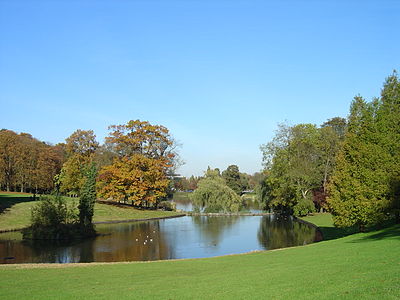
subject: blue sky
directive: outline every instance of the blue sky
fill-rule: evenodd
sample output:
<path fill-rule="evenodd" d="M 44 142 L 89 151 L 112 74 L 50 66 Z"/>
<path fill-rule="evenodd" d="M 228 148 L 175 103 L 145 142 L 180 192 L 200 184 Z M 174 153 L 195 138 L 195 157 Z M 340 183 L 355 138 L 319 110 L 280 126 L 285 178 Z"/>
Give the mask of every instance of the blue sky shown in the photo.
<path fill-rule="evenodd" d="M 400 1 L 234 1 L 150 1 L 115 0 L 111 1 L 8 1 L 0 0 L 0 127 L 20 132 L 29 132 L 38 139 L 54 143 L 61 142 L 78 128 L 94 130 L 100 142 L 108 134 L 107 127 L 113 124 L 122 124 L 132 119 L 139 119 L 166 126 L 182 145 L 180 152 L 186 164 L 179 170 L 182 175 L 201 175 L 208 165 L 224 169 L 231 164 L 237 164 L 241 171 L 252 173 L 261 169 L 261 154 L 258 147 L 272 138 L 278 122 L 320 124 L 330 117 L 347 116 L 350 102 L 355 95 L 360 94 L 369 100 L 379 94 L 384 79 L 395 69 L 400 70 Z"/>

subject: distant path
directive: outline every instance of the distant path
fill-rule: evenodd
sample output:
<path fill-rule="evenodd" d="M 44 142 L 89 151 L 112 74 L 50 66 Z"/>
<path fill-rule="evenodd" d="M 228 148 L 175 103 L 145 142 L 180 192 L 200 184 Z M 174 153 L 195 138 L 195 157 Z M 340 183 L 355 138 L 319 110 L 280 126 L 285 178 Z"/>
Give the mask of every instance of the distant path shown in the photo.
<path fill-rule="evenodd" d="M 186 216 L 186 214 L 180 214 L 176 215 L 159 217 L 146 218 L 138 219 L 131 219 L 121 220 L 105 221 L 93 222 L 93 224 L 111 224 L 122 223 L 126 223 L 142 221 L 149 221 L 154 220 L 165 219 L 176 218 Z"/>

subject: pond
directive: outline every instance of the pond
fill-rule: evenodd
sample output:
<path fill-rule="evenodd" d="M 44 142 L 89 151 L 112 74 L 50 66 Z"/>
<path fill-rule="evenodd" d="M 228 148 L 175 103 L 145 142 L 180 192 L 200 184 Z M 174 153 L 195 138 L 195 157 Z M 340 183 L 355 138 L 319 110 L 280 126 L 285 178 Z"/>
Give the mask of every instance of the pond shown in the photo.
<path fill-rule="evenodd" d="M 174 202 L 176 206 L 176 209 L 182 211 L 186 212 L 190 212 L 194 210 L 194 206 L 188 196 L 188 194 L 181 193 L 176 196 L 174 195 L 172 202 Z M 267 211 L 264 211 L 259 203 L 255 201 L 250 197 L 244 197 L 241 209 L 242 212 L 257 213 L 264 213 Z"/>
<path fill-rule="evenodd" d="M 0 263 L 57 263 L 90 262 L 144 261 L 189 258 L 199 258 L 242 253 L 258 250 L 266 250 L 308 244 L 314 242 L 317 236 L 315 229 L 292 219 L 275 215 L 265 216 L 233 216 L 227 217 L 187 216 L 183 217 L 130 223 L 110 224 L 99 224 L 96 228 L 101 235 L 93 239 L 82 241 L 67 245 L 44 242 L 27 243 L 21 241 L 21 233 L 15 232 L 0 234 Z"/>

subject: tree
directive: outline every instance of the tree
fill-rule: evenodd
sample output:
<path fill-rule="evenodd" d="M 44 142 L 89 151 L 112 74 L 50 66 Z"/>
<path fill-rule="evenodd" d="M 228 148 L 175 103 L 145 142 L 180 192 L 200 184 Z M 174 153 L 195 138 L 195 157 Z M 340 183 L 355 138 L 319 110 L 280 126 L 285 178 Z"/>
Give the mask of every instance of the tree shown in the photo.
<path fill-rule="evenodd" d="M 291 127 L 280 124 L 277 134 L 271 142 L 261 147 L 264 162 L 268 175 L 266 182 L 267 187 L 263 187 L 262 195 L 266 197 L 266 206 L 275 210 L 287 213 L 292 213 L 295 205 L 301 205 L 302 209 L 295 209 L 296 212 L 303 212 L 305 207 L 312 208 L 311 201 L 311 191 L 320 185 L 320 176 L 318 172 L 318 167 L 320 163 L 320 155 L 318 147 L 319 132 L 315 125 L 309 124 L 301 124 Z"/>
<path fill-rule="evenodd" d="M 0 186 L 4 186 L 8 190 L 24 192 L 29 191 L 33 192 L 44 191 L 48 191 L 52 189 L 54 185 L 53 180 L 54 175 L 59 172 L 63 159 L 59 152 L 57 147 L 47 144 L 36 139 L 27 133 L 22 133 L 18 134 L 9 130 L 0 130 Z"/>
<path fill-rule="evenodd" d="M 334 118 L 329 119 L 321 125 L 321 128 L 325 128 L 329 127 L 330 128 L 334 131 L 340 140 L 342 140 L 344 139 L 347 128 L 347 122 L 345 118 L 338 117 L 334 117 Z"/>
<path fill-rule="evenodd" d="M 237 165 L 230 165 L 226 170 L 222 172 L 222 177 L 225 181 L 227 186 L 231 188 L 235 193 L 239 195 L 242 193 L 243 189 L 241 178 L 241 173 L 240 175 L 239 169 Z"/>
<path fill-rule="evenodd" d="M 68 156 L 79 155 L 84 157 L 91 156 L 95 152 L 99 145 L 96 140 L 96 136 L 92 130 L 83 130 L 79 129 L 72 133 L 66 140 L 66 151 Z"/>
<path fill-rule="evenodd" d="M 18 138 L 17 134 L 15 132 L 8 130 L 0 130 L 0 159 L 1 163 L 0 164 L 3 182 L 3 184 L 8 192 L 12 187 L 15 183 L 16 177 L 15 179 L 17 169 L 16 164 L 17 160 Z"/>
<path fill-rule="evenodd" d="M 381 166 L 389 176 L 387 184 L 388 186 L 387 198 L 391 202 L 389 211 L 396 216 L 396 220 L 400 223 L 400 141 L 400 81 L 395 70 L 392 75 L 387 78 L 382 89 L 379 105 L 376 116 L 377 120 L 377 127 L 379 134 L 379 143 L 381 144 L 388 156 L 386 161 Z"/>
<path fill-rule="evenodd" d="M 220 178 L 221 176 L 220 170 L 218 168 L 212 169 L 209 165 L 204 175 L 204 178 L 209 178 L 213 179 L 216 178 Z"/>
<path fill-rule="evenodd" d="M 342 118 L 336 117 L 329 120 L 321 125 L 320 132 L 319 147 L 321 151 L 322 166 L 323 178 L 323 192 L 326 193 L 327 184 L 330 177 L 333 171 L 335 164 L 335 160 L 342 143 L 346 131 L 347 125 L 346 120 Z"/>
<path fill-rule="evenodd" d="M 132 120 L 125 125 L 115 125 L 109 126 L 110 134 L 106 139 L 106 143 L 112 148 L 119 157 L 128 157 L 134 154 L 141 154 L 147 157 L 156 159 L 165 158 L 169 160 L 171 169 L 175 167 L 179 164 L 178 154 L 176 152 L 178 145 L 171 136 L 168 129 L 166 127 L 159 125 L 153 125 L 146 121 Z"/>
<path fill-rule="evenodd" d="M 336 226 L 344 227 L 356 225 L 363 231 L 366 226 L 375 224 L 385 219 L 385 213 L 390 204 L 386 197 L 387 191 L 387 183 L 390 175 L 381 166 L 385 164 L 388 159 L 387 153 L 377 139 L 378 132 L 375 119 L 377 108 L 380 103 L 376 100 L 368 104 L 362 97 L 355 97 L 351 106 L 348 127 L 343 146 L 338 155 L 336 167 L 328 188 L 329 192 L 328 202 L 334 217 L 334 222 Z"/>
<path fill-rule="evenodd" d="M 95 134 L 91 129 L 87 131 L 78 129 L 66 139 L 66 143 L 65 150 L 66 148 L 67 159 L 62 168 L 60 176 L 61 186 L 61 191 L 76 195 L 78 196 L 85 181 L 84 173 L 87 166 L 91 164 L 94 158 L 94 155 L 98 145 Z"/>
<path fill-rule="evenodd" d="M 198 184 L 198 188 L 191 194 L 189 196 L 193 202 L 194 206 L 198 209 L 204 209 L 204 212 L 208 213 L 211 212 L 235 212 L 239 211 L 242 202 L 240 197 L 229 187 L 226 184 L 223 178 L 216 176 L 211 177 L 206 177 L 200 180 Z"/>
<path fill-rule="evenodd" d="M 38 190 L 45 191 L 51 191 L 54 187 L 54 179 L 56 175 L 60 172 L 62 165 L 63 160 L 62 153 L 59 152 L 56 147 L 51 147 L 47 145 L 42 144 L 37 146 L 37 160 L 36 167 L 34 172 L 34 176 L 30 184 L 35 191 L 38 192 Z"/>
<path fill-rule="evenodd" d="M 137 120 L 133 120 L 124 125 L 116 125 L 108 127 L 112 130 L 106 139 L 106 143 L 111 150 L 116 154 L 112 165 L 105 166 L 100 170 L 99 177 L 99 195 L 105 198 L 111 198 L 115 200 L 131 201 L 134 205 L 147 206 L 157 206 L 160 199 L 166 196 L 166 192 L 169 185 L 169 180 L 167 175 L 172 173 L 177 164 L 176 144 L 170 135 L 168 129 L 159 125 L 153 125 L 148 122 Z"/>
<path fill-rule="evenodd" d="M 79 218 L 80 224 L 86 227 L 92 227 L 92 220 L 94 212 L 94 207 L 96 199 L 96 182 L 97 172 L 96 167 L 94 163 L 93 163 L 87 168 L 85 176 L 85 181 L 83 185 L 80 193 L 79 206 L 78 205 L 79 213 Z"/>
<path fill-rule="evenodd" d="M 156 159 L 147 157 L 141 154 L 132 154 L 132 156 L 115 159 L 113 164 L 102 168 L 99 175 L 98 190 L 99 197 L 110 198 L 117 201 L 132 202 L 132 204 L 139 206 L 156 206 L 158 202 L 161 198 L 166 196 L 166 190 L 169 184 L 169 180 L 166 175 L 167 162 L 162 159 Z"/>

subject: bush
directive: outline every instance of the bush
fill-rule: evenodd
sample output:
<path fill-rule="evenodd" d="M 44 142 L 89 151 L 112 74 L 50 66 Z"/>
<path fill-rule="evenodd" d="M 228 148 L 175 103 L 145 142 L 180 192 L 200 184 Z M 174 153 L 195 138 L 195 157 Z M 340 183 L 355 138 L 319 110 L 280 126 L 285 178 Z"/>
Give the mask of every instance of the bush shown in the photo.
<path fill-rule="evenodd" d="M 299 202 L 293 207 L 293 214 L 296 216 L 305 216 L 311 213 L 315 212 L 315 207 L 313 202 L 309 199 L 300 198 Z"/>
<path fill-rule="evenodd" d="M 82 226 L 79 222 L 78 212 L 75 206 L 73 205 L 68 206 L 65 200 L 60 196 L 42 196 L 39 203 L 36 204 L 32 209 L 31 222 L 31 226 L 23 231 L 23 239 L 49 239 L 53 240 L 66 239 L 81 238 L 94 235 L 95 231 L 93 225 L 87 226 Z"/>

